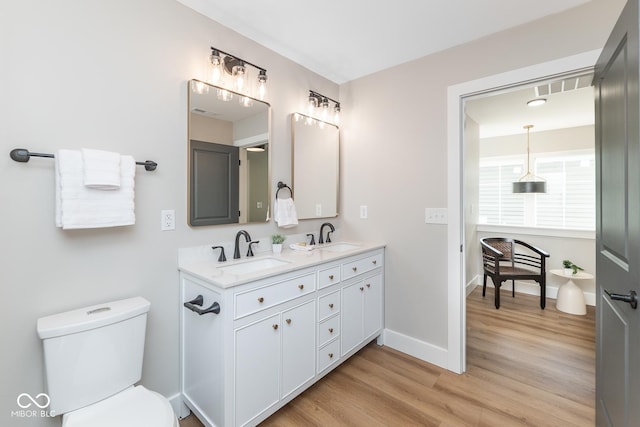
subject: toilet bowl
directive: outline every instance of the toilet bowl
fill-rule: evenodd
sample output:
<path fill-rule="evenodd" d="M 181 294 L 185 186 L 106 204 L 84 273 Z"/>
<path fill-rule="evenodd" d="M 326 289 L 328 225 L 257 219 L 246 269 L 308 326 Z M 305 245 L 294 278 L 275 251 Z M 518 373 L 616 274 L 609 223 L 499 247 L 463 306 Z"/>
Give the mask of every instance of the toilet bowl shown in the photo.
<path fill-rule="evenodd" d="M 140 386 L 133 386 L 111 397 L 89 406 L 67 413 L 63 417 L 62 427 L 106 427 L 121 426 L 178 427 L 179 424 L 168 401 L 164 396 Z"/>
<path fill-rule="evenodd" d="M 150 303 L 141 296 L 75 310 L 38 319 L 37 330 L 43 342 L 47 390 L 50 401 L 49 410 L 51 415 L 63 415 L 61 424 L 65 427 L 127 427 L 178 427 L 178 421 L 168 400 L 163 396 L 140 385 L 135 385 L 141 378 L 146 319 Z"/>

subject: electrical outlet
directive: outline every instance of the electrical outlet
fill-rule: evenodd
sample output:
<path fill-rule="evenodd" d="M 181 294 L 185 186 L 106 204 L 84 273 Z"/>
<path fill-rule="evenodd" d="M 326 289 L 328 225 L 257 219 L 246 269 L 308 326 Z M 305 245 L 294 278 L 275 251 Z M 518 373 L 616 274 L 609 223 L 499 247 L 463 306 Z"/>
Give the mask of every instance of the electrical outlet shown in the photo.
<path fill-rule="evenodd" d="M 260 201 L 258 201 L 257 204 L 257 209 L 262 209 L 263 205 L 264 204 Z"/>
<path fill-rule="evenodd" d="M 316 216 L 322 216 L 322 205 L 320 204 L 316 204 L 315 212 Z"/>
<path fill-rule="evenodd" d="M 425 208 L 425 223 L 432 224 L 447 224 L 448 218 L 447 208 Z"/>
<path fill-rule="evenodd" d="M 365 205 L 361 205 L 360 208 L 360 219 L 367 219 L 368 217 L 368 207 Z"/>
<path fill-rule="evenodd" d="M 163 231 L 174 230 L 175 228 L 175 210 L 162 210 L 161 213 L 161 230 Z"/>

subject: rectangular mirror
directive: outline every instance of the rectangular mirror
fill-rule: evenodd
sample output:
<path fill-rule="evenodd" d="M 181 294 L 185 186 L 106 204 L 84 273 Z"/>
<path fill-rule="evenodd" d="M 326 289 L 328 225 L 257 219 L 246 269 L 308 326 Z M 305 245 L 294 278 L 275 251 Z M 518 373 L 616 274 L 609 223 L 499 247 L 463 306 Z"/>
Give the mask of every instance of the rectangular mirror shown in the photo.
<path fill-rule="evenodd" d="M 315 119 L 300 113 L 294 113 L 291 120 L 292 126 L 292 151 L 293 155 L 292 168 L 292 183 L 297 214 L 299 219 L 334 217 L 338 216 L 339 158 L 339 128 L 335 125 Z"/>
<path fill-rule="evenodd" d="M 196 80 L 190 80 L 188 101 L 189 115 L 188 125 L 189 145 L 188 167 L 189 179 L 188 199 L 189 222 L 190 226 L 198 226 L 237 223 L 266 222 L 270 202 L 270 161 L 269 146 L 270 124 L 270 107 L 268 103 Z"/>

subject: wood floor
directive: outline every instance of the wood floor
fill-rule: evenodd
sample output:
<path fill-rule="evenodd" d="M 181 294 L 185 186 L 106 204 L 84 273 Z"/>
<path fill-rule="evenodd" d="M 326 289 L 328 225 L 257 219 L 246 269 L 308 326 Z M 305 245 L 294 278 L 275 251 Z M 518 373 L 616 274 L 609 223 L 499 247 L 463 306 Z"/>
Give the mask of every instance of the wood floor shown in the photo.
<path fill-rule="evenodd" d="M 539 309 L 539 297 L 518 294 L 513 299 L 507 289 L 503 291 L 501 309 L 494 309 L 492 288 L 484 300 L 479 287 L 467 298 L 467 373 L 458 375 L 389 348 L 370 344 L 327 376 L 262 423 L 261 427 L 280 426 L 480 426 L 486 427 L 507 426 L 593 426 L 595 422 L 595 315 L 593 307 L 588 307 L 587 316 L 571 315 L 556 311 L 554 300 L 549 299 L 545 311 Z M 196 427 L 200 425 L 192 416 L 180 422 L 182 427 Z"/>

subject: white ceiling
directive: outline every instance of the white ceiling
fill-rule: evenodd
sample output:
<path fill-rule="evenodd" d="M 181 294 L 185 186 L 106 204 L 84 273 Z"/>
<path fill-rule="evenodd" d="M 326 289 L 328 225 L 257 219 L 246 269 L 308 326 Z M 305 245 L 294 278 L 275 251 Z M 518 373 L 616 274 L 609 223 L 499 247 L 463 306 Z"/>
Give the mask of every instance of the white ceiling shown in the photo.
<path fill-rule="evenodd" d="M 534 125 L 530 132 L 535 132 L 589 125 L 594 125 L 594 92 L 591 83 L 593 75 L 587 74 L 581 76 L 562 79 L 558 79 L 512 89 L 505 92 L 476 97 L 465 101 L 465 113 L 480 125 L 480 138 L 485 138 L 524 133 L 523 125 Z M 540 97 L 544 98 L 548 101 L 543 105 L 535 107 L 526 106 L 528 101 Z M 543 96 L 539 93 L 544 90 L 548 91 Z"/>
<path fill-rule="evenodd" d="M 275 1 L 255 0 L 177 0 L 185 5 L 327 78 L 339 84 L 439 51 L 584 4 L 591 0 L 343 0 L 279 0 Z M 221 49 L 233 51 L 232 47 L 217 46 Z"/>

